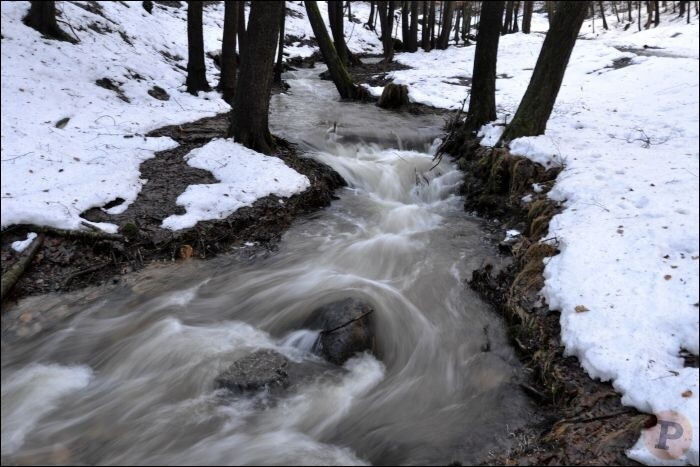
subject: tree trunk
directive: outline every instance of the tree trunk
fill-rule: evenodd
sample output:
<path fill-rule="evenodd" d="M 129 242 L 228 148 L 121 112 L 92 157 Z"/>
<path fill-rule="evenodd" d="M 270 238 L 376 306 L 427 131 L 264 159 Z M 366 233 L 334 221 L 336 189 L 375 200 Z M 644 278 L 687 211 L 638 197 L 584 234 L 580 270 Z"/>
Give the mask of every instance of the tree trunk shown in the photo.
<path fill-rule="evenodd" d="M 656 0 L 654 2 L 654 25 L 655 27 L 659 25 L 660 21 L 659 2 L 660 1 Z"/>
<path fill-rule="evenodd" d="M 422 3 L 422 29 L 421 46 L 426 52 L 430 50 L 430 40 L 428 20 L 428 2 L 424 1 Z"/>
<path fill-rule="evenodd" d="M 533 1 L 524 1 L 524 5 L 522 23 L 522 29 L 523 33 L 528 34 L 531 32 L 531 22 L 533 10 Z"/>
<path fill-rule="evenodd" d="M 344 36 L 344 26 L 343 3 L 342 1 L 335 0 L 327 1 L 329 20 L 335 48 L 339 58 L 343 65 L 347 67 L 350 63 L 348 47 L 347 47 Z"/>
<path fill-rule="evenodd" d="M 612 0 L 612 5 L 613 11 L 616 16 L 617 22 L 620 23 L 621 21 L 617 6 L 617 2 L 613 1 Z"/>
<path fill-rule="evenodd" d="M 604 30 L 608 30 L 608 26 L 605 15 L 605 9 L 602 1 L 599 1 L 598 3 L 601 16 Z"/>
<path fill-rule="evenodd" d="M 496 119 L 495 89 L 497 56 L 500 33 L 505 1 L 483 1 L 481 8 L 481 14 L 477 37 L 469 105 L 463 132 L 464 137 L 470 137 L 484 124 Z"/>
<path fill-rule="evenodd" d="M 274 70 L 273 81 L 275 83 L 282 83 L 281 77 L 283 70 L 283 57 L 285 37 L 286 4 L 280 16 L 279 23 L 279 33 L 277 53 L 277 58 Z"/>
<path fill-rule="evenodd" d="M 419 1 L 411 1 L 411 12 L 409 32 L 409 40 L 405 47 L 408 52 L 416 52 L 418 47 L 418 11 Z"/>
<path fill-rule="evenodd" d="M 251 2 L 245 46 L 241 51 L 240 71 L 235 94 L 229 133 L 237 142 L 253 150 L 267 154 L 273 153 L 275 145 L 269 130 L 268 118 L 270 94 L 273 76 L 273 66 L 279 29 L 279 19 L 285 7 L 284 1 L 261 1 Z"/>
<path fill-rule="evenodd" d="M 186 81 L 187 91 L 195 96 L 200 91 L 209 91 L 210 88 L 206 79 L 206 71 L 204 54 L 202 21 L 203 5 L 203 1 L 188 1 L 187 18 L 188 53 L 187 76 Z"/>
<path fill-rule="evenodd" d="M 145 0 L 147 1 L 142 1 L 142 8 L 150 14 L 152 14 L 153 6 L 153 2 L 149 0 Z"/>
<path fill-rule="evenodd" d="M 409 19 L 409 1 L 402 1 L 401 12 L 402 41 L 405 47 L 408 43 L 410 34 Z"/>
<path fill-rule="evenodd" d="M 225 1 L 224 25 L 222 42 L 221 65 L 221 73 L 218 88 L 222 93 L 224 100 L 232 105 L 235 92 L 237 73 L 237 60 L 236 51 L 238 16 L 238 6 L 235 1 Z"/>
<path fill-rule="evenodd" d="M 46 37 L 68 42 L 75 43 L 78 42 L 58 27 L 56 16 L 55 1 L 31 1 L 29 11 L 24 20 L 24 24 L 36 30 Z"/>
<path fill-rule="evenodd" d="M 459 42 L 460 32 L 460 25 L 462 18 L 462 8 L 457 8 L 455 12 L 454 36 L 454 41 L 456 46 Z"/>
<path fill-rule="evenodd" d="M 430 40 L 428 51 L 429 51 L 435 48 L 435 37 L 436 15 L 436 7 L 434 1 L 430 1 L 429 4 L 429 26 L 428 24 L 430 34 L 429 37 L 429 42 Z"/>
<path fill-rule="evenodd" d="M 245 8 L 245 1 L 237 1 L 238 9 L 238 36 L 239 50 L 242 50 L 245 46 L 246 25 Z"/>
<path fill-rule="evenodd" d="M 370 1 L 370 11 L 367 23 L 366 24 L 369 30 L 374 30 L 375 7 L 376 2 L 372 1 Z"/>
<path fill-rule="evenodd" d="M 508 34 L 511 30 L 514 2 L 512 1 L 507 1 L 505 9 L 505 16 L 503 19 L 503 23 L 501 29 L 501 35 Z"/>
<path fill-rule="evenodd" d="M 641 31 L 642 27 L 641 26 L 641 1 L 636 1 L 637 5 L 638 15 L 637 14 L 638 31 Z"/>
<path fill-rule="evenodd" d="M 377 11 L 379 16 L 381 31 L 381 36 L 383 47 L 384 56 L 383 63 L 389 63 L 393 60 L 394 41 L 392 33 L 393 31 L 394 9 L 394 5 L 392 1 L 379 1 L 378 4 Z"/>
<path fill-rule="evenodd" d="M 515 1 L 514 4 L 514 8 L 513 21 L 511 31 L 512 33 L 516 33 L 519 32 L 518 21 L 518 17 L 520 6 L 520 1 Z"/>
<path fill-rule="evenodd" d="M 585 1 L 559 2 L 550 28 L 546 36 L 528 87 L 519 105 L 515 115 L 502 136 L 501 142 L 508 142 L 518 137 L 540 135 L 544 133 L 564 76 L 568 62 L 590 2 Z"/>
<path fill-rule="evenodd" d="M 548 22 L 551 25 L 553 17 L 555 13 L 556 2 L 548 0 L 544 3 L 546 3 L 547 14 Z"/>
<path fill-rule="evenodd" d="M 632 9 L 632 1 L 628 0 L 627 3 L 628 11 L 627 9 L 628 15 L 628 19 L 629 23 L 631 23 L 633 22 Z"/>
<path fill-rule="evenodd" d="M 362 88 L 355 85 L 345 67 L 342 63 L 334 47 L 322 18 L 316 1 L 304 1 L 309 21 L 311 25 L 332 79 L 342 99 L 358 99 L 362 98 L 366 95 L 366 91 Z"/>
<path fill-rule="evenodd" d="M 454 5 L 454 1 L 447 1 L 443 3 L 444 8 L 442 26 L 441 33 L 438 42 L 438 48 L 443 50 L 449 48 L 449 42 L 452 24 Z"/>

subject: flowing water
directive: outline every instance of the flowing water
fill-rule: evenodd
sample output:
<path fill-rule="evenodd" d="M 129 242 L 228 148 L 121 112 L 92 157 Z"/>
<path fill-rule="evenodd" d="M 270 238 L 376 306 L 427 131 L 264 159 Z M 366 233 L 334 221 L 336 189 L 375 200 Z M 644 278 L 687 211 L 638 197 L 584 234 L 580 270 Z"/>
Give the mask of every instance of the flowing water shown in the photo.
<path fill-rule="evenodd" d="M 432 171 L 431 147 L 444 122 L 438 116 L 388 112 L 366 104 L 340 103 L 331 84 L 317 79 L 318 69 L 290 73 L 291 92 L 273 97 L 271 107 L 273 131 L 299 143 L 320 160 L 336 169 L 349 183 L 331 207 L 296 222 L 273 253 L 243 262 L 240 255 L 149 268 L 135 276 L 132 284 L 92 289 L 63 296 L 32 297 L 19 304 L 20 311 L 48 310 L 66 316 L 53 330 L 2 345 L 2 463 L 175 464 L 438 464 L 480 461 L 491 451 L 507 450 L 510 432 L 529 418 L 530 408 L 514 380 L 521 369 L 506 339 L 503 322 L 463 282 L 493 253 L 482 232 L 480 221 L 465 214 L 458 192 L 461 174 L 446 160 Z M 349 360 L 342 370 L 318 375 L 281 396 L 264 393 L 239 398 L 215 389 L 214 378 L 234 361 L 259 348 L 275 349 L 294 361 L 315 361 L 309 351 L 317 334 L 300 328 L 311 310 L 320 305 L 349 296 L 364 299 L 376 307 L 378 358 L 368 354 Z"/>

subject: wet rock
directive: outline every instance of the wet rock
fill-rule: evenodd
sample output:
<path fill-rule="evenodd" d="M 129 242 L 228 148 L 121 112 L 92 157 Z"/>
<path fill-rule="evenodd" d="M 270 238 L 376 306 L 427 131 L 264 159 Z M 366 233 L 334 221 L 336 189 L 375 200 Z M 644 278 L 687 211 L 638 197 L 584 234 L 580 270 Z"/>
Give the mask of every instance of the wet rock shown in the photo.
<path fill-rule="evenodd" d="M 390 83 L 385 86 L 381 96 L 377 104 L 380 108 L 393 109 L 398 108 L 409 104 L 408 93 L 408 87 L 405 85 L 399 85 L 392 83 Z"/>
<path fill-rule="evenodd" d="M 289 379 L 287 371 L 289 363 L 288 359 L 275 351 L 265 349 L 257 351 L 235 362 L 224 372 L 217 377 L 215 382 L 218 387 L 226 388 L 235 392 L 242 392 L 253 391 L 265 388 L 272 390 L 285 388 L 289 386 Z"/>
<path fill-rule="evenodd" d="M 374 310 L 372 306 L 355 298 L 349 298 L 328 304 L 314 310 L 304 327 L 311 329 L 320 329 L 321 333 L 314 347 L 314 353 L 323 357 L 329 361 L 338 365 L 342 364 L 357 353 L 368 351 L 373 352 L 375 347 L 375 335 L 373 315 Z"/>

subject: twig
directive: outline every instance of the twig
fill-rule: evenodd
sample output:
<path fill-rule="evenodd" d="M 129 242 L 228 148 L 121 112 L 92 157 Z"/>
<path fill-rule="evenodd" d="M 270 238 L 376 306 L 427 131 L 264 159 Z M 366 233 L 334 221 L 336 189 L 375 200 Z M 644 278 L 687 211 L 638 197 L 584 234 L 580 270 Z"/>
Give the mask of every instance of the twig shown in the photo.
<path fill-rule="evenodd" d="M 62 23 L 68 25 L 73 33 L 77 41 L 80 42 L 80 38 L 79 37 L 70 23 L 67 22 L 59 19 L 57 19 L 57 21 Z"/>
<path fill-rule="evenodd" d="M 63 283 L 62 286 L 64 288 L 68 286 L 72 280 L 82 275 L 100 270 L 110 263 L 106 262 L 95 265 L 89 267 L 75 272 L 68 276 Z"/>
<path fill-rule="evenodd" d="M 2 159 L 2 162 L 11 161 L 15 160 L 22 157 L 32 154 L 33 154 L 33 151 L 31 151 L 26 153 L 11 157 L 6 159 Z"/>
<path fill-rule="evenodd" d="M 321 334 L 328 334 L 336 331 L 354 322 L 359 320 L 372 313 L 373 311 L 374 310 L 369 310 L 358 317 L 347 322 L 335 328 L 328 330 L 324 330 L 319 333 Z"/>

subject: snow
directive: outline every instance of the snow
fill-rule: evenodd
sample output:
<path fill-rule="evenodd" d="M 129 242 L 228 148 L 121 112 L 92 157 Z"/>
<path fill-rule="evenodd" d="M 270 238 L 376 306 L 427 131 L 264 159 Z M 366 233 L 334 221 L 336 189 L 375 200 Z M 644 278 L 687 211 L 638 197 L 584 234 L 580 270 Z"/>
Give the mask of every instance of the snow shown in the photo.
<path fill-rule="evenodd" d="M 95 14 L 83 8 L 88 2 L 60 2 L 61 19 L 72 26 L 80 40 L 78 44 L 43 39 L 38 32 L 25 26 L 21 20 L 29 8 L 29 2 L 2 2 L 2 202 L 1 228 L 16 224 L 32 224 L 68 229 L 81 229 L 85 221 L 79 214 L 90 208 L 102 206 L 120 197 L 126 201 L 106 211 L 112 214 L 123 212 L 136 198 L 146 180 L 141 178 L 139 165 L 157 153 L 177 146 L 172 139 L 144 137 L 149 131 L 166 125 L 183 123 L 229 111 L 230 107 L 213 91 L 193 96 L 185 92 L 187 46 L 186 27 L 186 7 L 174 8 L 155 3 L 152 16 L 145 12 L 139 2 L 99 2 L 101 13 Z M 223 29 L 223 6 L 222 2 L 205 7 L 203 28 L 205 52 L 220 51 Z M 358 24 L 345 22 L 351 49 L 376 52 L 382 48 L 376 34 Z M 288 1 L 287 6 L 299 15 L 286 18 L 287 34 L 312 35 L 303 7 Z M 106 77 L 117 84 L 129 102 L 121 100 L 116 92 L 97 86 L 96 81 Z M 284 49 L 289 57 L 311 55 L 317 48 L 301 45 Z M 207 76 L 211 86 L 218 82 L 218 72 L 212 59 L 206 58 Z M 166 101 L 157 100 L 147 93 L 154 86 L 162 87 L 171 97 Z M 104 231 L 115 232 L 118 226 L 110 223 L 91 223 Z M 358 5 L 353 10 L 366 21 L 367 7 Z M 228 205 L 226 200 L 219 199 L 212 204 Z M 327 7 L 320 8 L 327 22 Z M 60 22 L 69 35 L 71 28 Z"/>
<path fill-rule="evenodd" d="M 11 248 L 17 252 L 23 252 L 32 242 L 38 235 L 34 232 L 29 232 L 25 240 L 20 240 L 16 241 L 11 244 Z"/>
<path fill-rule="evenodd" d="M 278 196 L 287 197 L 303 191 L 310 186 L 309 180 L 284 164 L 281 159 L 263 155 L 227 139 L 215 139 L 203 146 L 190 152 L 186 157 L 188 164 L 193 167 L 210 171 L 221 182 L 213 184 L 203 184 L 191 185 L 177 198 L 177 203 L 185 207 L 187 213 L 180 215 L 172 215 L 163 220 L 162 227 L 174 230 L 192 227 L 199 221 L 225 218 L 241 207 L 252 205 L 259 198 L 273 194 Z"/>
<path fill-rule="evenodd" d="M 609 381 L 622 396 L 622 402 L 650 414 L 673 409 L 693 425 L 693 441 L 688 453 L 672 463 L 698 465 L 698 377 L 698 368 L 685 368 L 679 353 L 682 348 L 698 355 L 699 216 L 698 49 L 698 18 L 694 17 L 691 25 L 662 13 L 660 27 L 636 32 L 636 24 L 625 32 L 614 17 L 608 19 L 612 30 L 603 32 L 598 22 L 595 34 L 588 32 L 590 20 L 582 28 L 583 37 L 576 43 L 558 99 L 544 135 L 512 140 L 511 151 L 546 166 L 564 167 L 548 196 L 563 203 L 563 212 L 552 219 L 548 236 L 558 238 L 560 254 L 546 260 L 544 296 L 551 309 L 561 311 L 562 339 L 568 355 L 575 355 L 591 377 Z M 396 54 L 397 61 L 413 68 L 391 72 L 394 83 L 407 84 L 411 101 L 442 108 L 457 109 L 468 95 L 468 87 L 454 83 L 471 77 L 474 47 L 452 47 L 444 51 Z M 513 116 L 529 82 L 544 35 L 519 33 L 500 37 L 496 88 L 498 119 L 479 131 L 484 146 L 496 145 L 506 123 Z M 648 465 L 659 463 L 641 441 L 627 455 Z M 546 19 L 535 14 L 533 30 L 546 30 Z M 626 59 L 630 66 L 614 68 L 619 59 Z M 633 52 L 645 45 L 659 48 Z M 533 193 L 541 192 L 543 187 L 533 185 Z M 575 312 L 581 304 L 589 311 Z M 381 94 L 381 86 L 372 93 Z"/>

